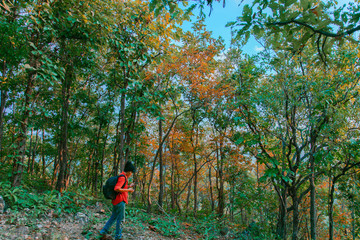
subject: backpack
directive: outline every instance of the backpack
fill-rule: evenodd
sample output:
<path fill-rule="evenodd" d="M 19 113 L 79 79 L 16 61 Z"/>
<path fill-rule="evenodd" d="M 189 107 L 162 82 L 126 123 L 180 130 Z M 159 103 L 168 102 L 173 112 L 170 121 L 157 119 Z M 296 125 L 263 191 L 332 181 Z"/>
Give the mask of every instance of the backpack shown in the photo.
<path fill-rule="evenodd" d="M 126 178 L 124 174 L 120 174 L 122 175 L 110 177 L 105 183 L 105 184 L 103 187 L 103 194 L 106 199 L 109 199 L 114 200 L 119 192 L 116 192 L 114 189 L 116 184 L 117 184 L 119 177 L 125 177 L 125 182 L 123 186 L 120 188 L 124 188 L 127 182 Z"/>

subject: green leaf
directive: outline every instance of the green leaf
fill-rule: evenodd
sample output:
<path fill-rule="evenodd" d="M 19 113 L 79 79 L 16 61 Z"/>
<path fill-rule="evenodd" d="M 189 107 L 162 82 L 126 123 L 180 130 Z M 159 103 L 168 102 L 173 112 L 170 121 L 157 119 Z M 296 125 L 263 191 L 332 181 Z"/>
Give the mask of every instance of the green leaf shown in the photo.
<path fill-rule="evenodd" d="M 304 11 L 308 9 L 310 6 L 310 1 L 308 0 L 300 0 L 300 5 L 303 9 Z"/>

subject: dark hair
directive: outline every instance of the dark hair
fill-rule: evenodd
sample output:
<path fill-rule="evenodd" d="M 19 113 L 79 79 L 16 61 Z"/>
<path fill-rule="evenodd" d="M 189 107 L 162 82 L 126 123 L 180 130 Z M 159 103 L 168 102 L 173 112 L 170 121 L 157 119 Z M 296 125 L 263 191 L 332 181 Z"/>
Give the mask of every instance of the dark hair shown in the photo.
<path fill-rule="evenodd" d="M 130 172 L 135 173 L 136 171 L 136 167 L 129 161 L 127 161 L 124 168 L 124 172 Z"/>

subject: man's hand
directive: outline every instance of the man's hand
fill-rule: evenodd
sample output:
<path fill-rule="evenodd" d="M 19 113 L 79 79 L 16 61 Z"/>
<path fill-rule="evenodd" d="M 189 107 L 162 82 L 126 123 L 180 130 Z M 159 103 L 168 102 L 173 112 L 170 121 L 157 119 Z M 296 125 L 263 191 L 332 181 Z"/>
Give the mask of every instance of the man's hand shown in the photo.
<path fill-rule="evenodd" d="M 134 192 L 134 189 L 133 188 L 129 188 L 128 191 L 129 192 Z"/>
<path fill-rule="evenodd" d="M 131 188 L 133 188 L 135 185 L 135 183 L 132 183 L 128 186 Z"/>

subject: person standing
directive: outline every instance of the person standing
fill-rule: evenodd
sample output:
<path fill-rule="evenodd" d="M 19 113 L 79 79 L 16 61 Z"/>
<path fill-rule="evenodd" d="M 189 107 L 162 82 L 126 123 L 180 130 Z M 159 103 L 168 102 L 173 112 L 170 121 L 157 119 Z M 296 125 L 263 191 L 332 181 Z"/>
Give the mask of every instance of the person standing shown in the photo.
<path fill-rule="evenodd" d="M 133 185 L 134 187 L 134 183 L 128 185 L 128 180 L 136 170 L 135 166 L 129 161 L 125 165 L 124 170 L 119 176 L 116 184 L 114 190 L 118 193 L 115 198 L 112 202 L 113 207 L 112 214 L 102 230 L 100 232 L 100 239 L 102 240 L 111 239 L 107 234 L 111 226 L 116 222 L 115 240 L 122 240 L 122 225 L 125 219 L 125 204 L 128 204 L 128 193 L 134 192 Z"/>

